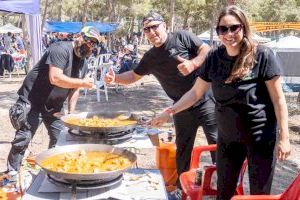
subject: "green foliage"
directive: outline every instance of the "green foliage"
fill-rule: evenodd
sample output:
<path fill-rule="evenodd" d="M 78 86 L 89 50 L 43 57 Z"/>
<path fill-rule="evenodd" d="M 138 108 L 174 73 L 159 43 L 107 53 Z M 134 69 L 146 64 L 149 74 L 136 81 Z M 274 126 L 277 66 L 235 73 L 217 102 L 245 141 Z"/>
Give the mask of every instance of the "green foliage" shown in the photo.
<path fill-rule="evenodd" d="M 245 10 L 251 21 L 300 21 L 300 0 L 89 0 L 88 2 L 87 21 L 102 21 L 106 22 L 110 21 L 117 22 L 124 22 L 123 30 L 119 32 L 124 32 L 139 28 L 138 25 L 145 14 L 152 10 L 159 12 L 165 19 L 168 25 L 170 25 L 172 14 L 171 2 L 175 2 L 175 26 L 178 30 L 188 26 L 196 33 L 199 33 L 213 27 L 218 13 L 222 7 L 233 3 Z M 62 20 L 67 21 L 80 21 L 82 18 L 84 4 L 86 0 L 62 0 Z M 47 20 L 56 20 L 59 14 L 58 8 L 57 4 L 58 0 L 49 0 Z M 41 12 L 42 14 L 45 7 L 45 0 L 41 0 Z"/>
<path fill-rule="evenodd" d="M 268 21 L 272 22 L 289 21 L 296 21 L 294 22 L 300 21 L 300 7 L 299 0 L 256 0 L 253 4 L 249 4 L 251 16 L 253 21 Z"/>

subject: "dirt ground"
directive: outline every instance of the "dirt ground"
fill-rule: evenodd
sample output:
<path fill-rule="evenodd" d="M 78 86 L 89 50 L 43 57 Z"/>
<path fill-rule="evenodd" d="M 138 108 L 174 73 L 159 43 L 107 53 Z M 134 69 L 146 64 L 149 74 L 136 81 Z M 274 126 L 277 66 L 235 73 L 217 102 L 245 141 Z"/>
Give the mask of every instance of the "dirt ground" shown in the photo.
<path fill-rule="evenodd" d="M 119 111 L 128 110 L 140 115 L 153 116 L 171 103 L 162 90 L 155 78 L 151 76 L 145 77 L 139 82 L 130 86 L 122 87 L 117 90 L 114 88 L 109 88 L 108 93 L 109 100 L 107 103 L 105 100 L 103 91 L 101 91 L 101 101 L 97 103 L 96 98 L 95 90 L 89 90 L 86 97 L 81 94 L 77 107 L 77 111 L 91 111 L 100 110 L 111 111 L 115 110 Z M 9 121 L 8 112 L 9 108 L 15 101 L 17 97 L 16 93 L 22 82 L 24 76 L 18 77 L 14 76 L 11 78 L 0 78 L 0 162 L 0 171 L 6 170 L 6 162 L 8 153 L 10 149 L 10 143 L 14 137 L 14 130 Z M 300 114 L 289 118 L 292 151 L 291 155 L 287 161 L 277 163 L 272 190 L 273 195 L 283 191 L 287 187 L 300 171 Z M 49 139 L 45 127 L 41 126 L 34 137 L 29 147 L 29 152 L 36 154 L 47 148 Z M 138 157 L 138 160 L 142 160 L 140 167 L 155 168 L 155 155 L 154 151 L 149 151 L 144 155 Z M 207 143 L 200 127 L 198 133 L 196 140 L 195 145 L 202 145 Z M 162 129 L 167 130 L 172 129 L 171 124 L 168 124 Z M 163 133 L 161 138 L 166 137 Z"/>

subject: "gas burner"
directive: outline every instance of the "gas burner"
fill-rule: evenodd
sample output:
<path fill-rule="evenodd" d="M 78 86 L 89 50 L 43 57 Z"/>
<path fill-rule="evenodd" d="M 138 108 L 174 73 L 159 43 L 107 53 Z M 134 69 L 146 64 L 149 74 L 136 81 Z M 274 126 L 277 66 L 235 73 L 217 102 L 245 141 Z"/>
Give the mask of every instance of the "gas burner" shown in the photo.
<path fill-rule="evenodd" d="M 100 133 L 96 132 L 82 131 L 74 129 L 70 129 L 67 131 L 71 134 L 70 135 L 81 137 L 85 137 L 88 141 L 91 138 L 96 142 L 100 144 L 107 144 L 111 145 L 118 144 L 125 142 L 126 142 L 132 139 L 132 136 L 135 130 L 136 129 L 114 133 Z"/>
<path fill-rule="evenodd" d="M 71 134 L 78 136 L 89 136 L 94 135 L 94 133 L 89 131 L 83 131 L 75 129 L 68 129 L 68 132 Z"/>
<path fill-rule="evenodd" d="M 77 190 L 95 189 L 99 189 L 109 187 L 112 189 L 117 187 L 121 184 L 123 177 L 123 175 L 122 174 L 116 178 L 115 179 L 106 181 L 107 180 L 69 180 L 58 178 L 54 176 L 47 174 L 47 175 L 49 182 L 58 186 L 61 186 L 66 187 L 72 189 L 72 187 L 76 187 Z"/>

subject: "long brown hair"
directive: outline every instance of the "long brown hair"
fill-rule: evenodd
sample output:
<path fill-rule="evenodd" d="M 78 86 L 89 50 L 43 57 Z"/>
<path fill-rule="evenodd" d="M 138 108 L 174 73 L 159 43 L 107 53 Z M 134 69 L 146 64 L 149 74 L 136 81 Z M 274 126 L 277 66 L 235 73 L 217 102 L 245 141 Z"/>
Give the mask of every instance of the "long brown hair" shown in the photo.
<path fill-rule="evenodd" d="M 220 22 L 220 21 L 223 17 L 227 15 L 231 15 L 235 17 L 239 20 L 243 27 L 242 26 L 243 32 L 243 38 L 241 42 L 240 52 L 233 68 L 230 75 L 225 82 L 227 83 L 231 83 L 246 76 L 253 67 L 255 62 L 255 54 L 257 45 L 253 40 L 251 36 L 250 26 L 248 20 L 246 16 L 242 10 L 236 6 L 228 6 L 223 9 L 219 15 L 217 23 L 218 26 Z"/>

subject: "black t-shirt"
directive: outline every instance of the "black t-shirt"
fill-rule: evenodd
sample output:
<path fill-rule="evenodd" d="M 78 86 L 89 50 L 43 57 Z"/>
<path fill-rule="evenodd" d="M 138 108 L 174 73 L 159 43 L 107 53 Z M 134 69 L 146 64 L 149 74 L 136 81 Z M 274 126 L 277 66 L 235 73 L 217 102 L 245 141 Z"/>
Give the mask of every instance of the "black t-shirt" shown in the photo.
<path fill-rule="evenodd" d="M 18 94 L 28 98 L 32 105 L 40 108 L 44 108 L 50 112 L 56 112 L 60 110 L 69 93 L 73 89 L 68 89 L 55 86 L 50 84 L 49 77 L 49 66 L 50 64 L 59 68 L 63 70 L 64 75 L 75 78 L 81 78 L 85 72 L 86 68 L 85 60 L 78 57 L 74 54 L 73 49 L 72 42 L 65 42 L 60 42 L 54 43 L 48 48 L 40 60 L 27 75 L 21 87 L 18 92 Z"/>
<path fill-rule="evenodd" d="M 180 32 L 169 33 L 166 42 L 162 46 L 158 47 L 153 47 L 147 52 L 145 54 L 138 65 L 134 71 L 137 74 L 142 76 L 152 74 L 157 78 L 160 83 L 162 87 L 170 98 L 176 102 L 188 91 L 191 89 L 194 84 L 196 77 L 195 71 L 188 75 L 189 76 L 184 76 L 178 71 L 177 66 L 180 62 L 176 59 L 178 55 L 186 59 L 192 59 L 197 56 L 197 52 L 199 48 L 203 43 L 198 37 L 191 33 L 186 31 L 178 31 Z M 205 102 L 208 98 L 212 96 L 211 93 L 205 95 L 201 102 Z"/>
<path fill-rule="evenodd" d="M 216 107 L 217 123 L 219 131 L 218 136 L 225 140 L 234 141 L 242 141 L 246 142 L 275 139 L 276 135 L 277 125 L 274 108 L 266 86 L 265 81 L 272 79 L 273 77 L 281 74 L 280 66 L 273 53 L 269 48 L 259 45 L 256 54 L 256 62 L 254 67 L 246 77 L 231 84 L 226 84 L 225 81 L 229 76 L 237 57 L 229 57 L 224 46 L 219 47 L 211 51 L 202 66 L 199 68 L 198 73 L 199 77 L 208 82 L 212 82 L 212 89 L 216 102 Z"/>

